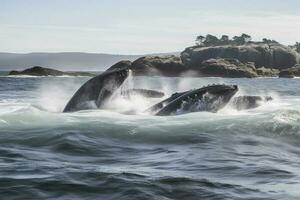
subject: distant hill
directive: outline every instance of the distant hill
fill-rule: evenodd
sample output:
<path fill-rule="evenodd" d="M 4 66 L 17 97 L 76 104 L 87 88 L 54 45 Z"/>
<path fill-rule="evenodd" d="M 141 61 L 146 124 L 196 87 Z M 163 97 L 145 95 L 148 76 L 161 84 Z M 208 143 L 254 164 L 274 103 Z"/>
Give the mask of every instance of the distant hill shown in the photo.
<path fill-rule="evenodd" d="M 121 60 L 128 60 L 132 61 L 144 55 L 120 55 L 93 53 L 69 52 L 64 52 L 60 53 L 29 53 L 25 54 L 9 53 L 0 53 L 0 71 L 9 70 L 21 70 L 33 66 L 39 66 L 48 67 L 61 70 L 78 71 L 100 71 L 104 70 L 108 68 L 117 62 Z M 164 54 L 150 54 L 153 55 L 168 55 L 172 54 L 177 55 L 180 53 L 166 53 Z"/>

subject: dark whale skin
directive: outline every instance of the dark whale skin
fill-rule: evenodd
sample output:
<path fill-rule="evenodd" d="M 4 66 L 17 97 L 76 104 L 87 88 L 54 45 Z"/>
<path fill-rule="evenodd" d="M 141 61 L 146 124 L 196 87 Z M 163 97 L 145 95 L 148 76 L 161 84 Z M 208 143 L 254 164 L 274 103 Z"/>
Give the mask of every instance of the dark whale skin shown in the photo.
<path fill-rule="evenodd" d="M 187 90 L 186 92 L 174 93 L 168 98 L 152 106 L 145 111 L 143 112 L 148 113 L 155 114 L 157 112 L 165 106 L 171 102 L 175 99 L 187 92 L 188 92 Z"/>
<path fill-rule="evenodd" d="M 216 112 L 225 107 L 233 96 L 235 95 L 239 88 L 235 85 L 213 85 L 198 89 L 190 90 L 186 92 L 173 94 L 171 97 L 155 105 L 148 110 L 152 110 L 158 109 L 158 111 L 154 114 L 158 116 L 163 116 L 176 115 L 183 114 L 191 112 L 201 112 L 199 111 Z"/>
<path fill-rule="evenodd" d="M 96 108 L 100 108 L 103 104 L 113 93 L 117 89 L 118 89 L 128 76 L 129 74 L 129 69 L 124 68 L 122 69 L 118 69 L 107 71 L 89 80 L 79 88 L 67 104 L 63 111 L 64 112 L 73 112 L 81 110 L 91 109 Z"/>

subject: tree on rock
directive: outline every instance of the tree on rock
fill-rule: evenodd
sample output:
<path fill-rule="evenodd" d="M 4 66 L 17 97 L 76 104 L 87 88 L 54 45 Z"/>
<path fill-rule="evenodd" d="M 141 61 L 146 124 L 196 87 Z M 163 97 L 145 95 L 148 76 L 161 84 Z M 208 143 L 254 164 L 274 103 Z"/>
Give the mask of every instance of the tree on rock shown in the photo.
<path fill-rule="evenodd" d="M 263 38 L 262 41 L 263 43 L 267 44 L 271 43 L 271 40 L 266 38 Z"/>
<path fill-rule="evenodd" d="M 249 43 L 252 39 L 253 38 L 249 35 L 244 33 L 240 36 L 244 39 L 245 43 Z"/>
<path fill-rule="evenodd" d="M 299 53 L 300 53 L 300 43 L 299 42 L 295 42 L 297 43 L 293 46 L 295 50 Z"/>
<path fill-rule="evenodd" d="M 265 38 L 263 38 L 262 41 L 263 43 L 268 45 L 269 47 L 273 44 L 279 44 L 277 41 Z"/>
<path fill-rule="evenodd" d="M 197 36 L 196 40 L 196 44 L 200 46 L 202 46 L 205 39 L 205 37 L 201 35 L 200 35 L 198 36 Z"/>
<path fill-rule="evenodd" d="M 234 36 L 233 39 L 233 43 L 236 45 L 243 45 L 250 42 L 252 40 L 251 36 L 244 33 L 240 36 Z"/>
<path fill-rule="evenodd" d="M 237 45 L 241 45 L 245 44 L 245 41 L 242 37 L 238 36 L 234 36 L 233 39 L 234 44 Z"/>
<path fill-rule="evenodd" d="M 220 41 L 222 45 L 226 45 L 229 44 L 230 40 L 229 41 L 229 36 L 227 35 L 222 35 L 220 39 Z"/>
<path fill-rule="evenodd" d="M 206 45 L 204 46 L 214 46 L 218 45 L 220 41 L 219 40 L 217 37 L 210 34 L 207 34 L 205 38 L 204 44 Z"/>

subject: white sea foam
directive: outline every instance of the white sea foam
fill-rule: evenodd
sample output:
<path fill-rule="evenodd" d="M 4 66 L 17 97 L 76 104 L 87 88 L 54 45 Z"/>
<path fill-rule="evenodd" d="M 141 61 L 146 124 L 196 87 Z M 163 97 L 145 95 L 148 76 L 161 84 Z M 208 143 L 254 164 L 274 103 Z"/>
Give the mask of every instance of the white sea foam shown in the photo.
<path fill-rule="evenodd" d="M 294 132 L 297 132 L 299 127 L 296 123 L 300 115 L 290 113 L 291 110 L 296 112 L 300 111 L 299 96 L 295 95 L 280 95 L 276 89 L 279 79 L 269 79 L 265 81 L 275 81 L 274 86 L 270 92 L 265 92 L 267 89 L 259 90 L 253 89 L 250 93 L 247 87 L 253 85 L 253 80 L 240 80 L 204 78 L 167 78 L 149 77 L 151 78 L 129 76 L 120 89 L 106 105 L 109 110 L 91 110 L 72 113 L 60 113 L 67 102 L 76 91 L 87 79 L 60 79 L 61 81 L 50 79 L 37 79 L 37 86 L 34 91 L 20 92 L 12 92 L 6 91 L 11 94 L 0 100 L 0 126 L 29 127 L 40 126 L 44 127 L 51 126 L 55 127 L 60 126 L 79 126 L 83 123 L 93 126 L 97 126 L 101 124 L 114 124 L 124 126 L 133 126 L 132 132 L 138 132 L 137 128 L 141 126 L 151 129 L 159 128 L 167 130 L 169 126 L 178 127 L 185 126 L 196 127 L 210 132 L 216 126 L 220 130 L 228 127 L 245 129 L 251 123 L 251 127 L 258 126 L 260 130 L 273 130 L 275 126 L 284 126 L 290 123 L 295 127 Z M 181 116 L 161 117 L 146 115 L 142 112 L 162 99 L 152 99 L 137 95 L 133 95 L 128 98 L 121 97 L 121 92 L 128 89 L 137 88 L 155 89 L 162 91 L 166 94 L 165 98 L 177 91 L 184 91 L 193 88 L 198 88 L 213 83 L 223 83 L 234 84 L 236 80 L 240 89 L 237 95 L 251 95 L 272 96 L 274 100 L 266 103 L 256 109 L 250 110 L 238 111 L 228 106 L 216 113 L 208 113 L 204 112 L 187 114 Z M 135 113 L 135 115 L 125 115 L 120 113 L 131 111 L 131 114 Z M 282 112 L 286 114 L 279 114 Z"/>

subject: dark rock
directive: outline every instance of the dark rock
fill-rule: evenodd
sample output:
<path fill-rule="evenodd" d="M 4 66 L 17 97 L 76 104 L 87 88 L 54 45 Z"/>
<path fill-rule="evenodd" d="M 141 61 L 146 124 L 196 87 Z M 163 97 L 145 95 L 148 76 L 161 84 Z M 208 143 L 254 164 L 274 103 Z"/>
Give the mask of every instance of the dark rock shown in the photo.
<path fill-rule="evenodd" d="M 253 63 L 241 63 L 239 60 L 235 59 L 225 59 L 219 58 L 217 59 L 210 59 L 203 62 L 198 66 L 197 67 L 193 67 L 191 68 L 197 72 L 198 72 L 199 76 L 227 77 L 234 78 L 244 77 L 248 78 L 257 77 L 256 71 L 255 67 Z"/>
<path fill-rule="evenodd" d="M 94 76 L 94 74 L 86 72 L 65 72 L 53 69 L 41 67 L 39 66 L 34 66 L 36 67 L 29 68 L 22 71 L 15 71 L 15 70 L 10 72 L 9 75 L 22 75 L 39 76 L 61 76 L 65 75 L 74 76 Z"/>
<path fill-rule="evenodd" d="M 253 109 L 258 107 L 263 104 L 262 103 L 270 101 L 274 100 L 273 99 L 273 98 L 269 96 L 262 97 L 260 96 L 238 96 L 233 99 L 231 104 L 233 108 L 237 109 L 238 110 L 242 110 Z"/>
<path fill-rule="evenodd" d="M 210 59 L 203 62 L 198 66 L 194 67 L 188 67 L 184 65 L 179 57 L 173 56 L 157 57 L 159 56 L 146 56 L 138 59 L 132 63 L 129 61 L 122 61 L 117 63 L 108 69 L 109 70 L 120 68 L 126 68 L 131 69 L 134 75 L 146 75 L 179 76 L 201 76 L 230 77 L 234 78 L 241 77 L 245 77 L 249 78 L 253 77 L 257 77 L 256 70 L 254 63 L 249 62 L 247 63 L 243 63 L 236 59 Z M 191 73 L 186 73 L 190 71 Z"/>
<path fill-rule="evenodd" d="M 287 71 L 282 71 L 279 73 L 279 77 L 282 78 L 294 78 L 295 77 L 291 72 Z"/>
<path fill-rule="evenodd" d="M 19 75 L 20 72 L 15 70 L 13 70 L 9 72 L 9 75 Z"/>
<path fill-rule="evenodd" d="M 173 56 L 166 56 L 162 57 L 156 56 L 146 56 L 138 59 L 131 63 L 130 61 L 122 61 L 114 65 L 107 70 L 118 68 L 126 68 L 131 69 L 134 75 L 143 75 L 174 76 L 204 76 L 225 77 L 236 78 L 245 77 L 250 78 L 260 76 L 266 76 L 271 77 L 278 76 L 279 71 L 293 66 L 300 61 L 299 53 L 288 47 L 280 44 L 262 44 L 252 43 L 247 45 L 237 46 L 230 46 L 232 45 L 222 46 L 202 47 L 196 46 L 187 48 L 181 53 L 181 57 Z M 282 76 L 293 76 L 288 72 L 282 72 Z"/>
<path fill-rule="evenodd" d="M 299 63 L 299 54 L 295 51 L 290 48 L 283 45 L 277 44 L 268 45 L 266 44 L 247 44 L 249 45 L 237 46 L 222 46 L 206 47 L 202 47 L 196 46 L 187 48 L 181 53 L 181 57 L 182 61 L 186 66 L 193 67 L 199 66 L 203 61 L 213 58 L 234 58 L 239 60 L 244 63 L 251 62 L 255 63 L 255 67 L 263 67 L 270 68 L 283 69 L 291 67 L 298 63 Z"/>
<path fill-rule="evenodd" d="M 142 57 L 138 59 L 133 62 L 130 68 L 133 72 L 134 75 L 153 75 L 174 76 L 180 76 L 181 73 L 186 72 L 188 68 L 182 64 L 180 57 L 174 56 L 165 56 L 161 57 L 157 56 L 145 56 L 147 57 Z"/>
<path fill-rule="evenodd" d="M 154 75 L 173 76 L 179 76 L 182 72 L 186 71 L 186 67 L 182 64 L 180 57 L 172 56 L 165 56 L 161 57 L 157 56 L 146 56 L 138 59 L 133 62 L 127 61 L 121 61 L 110 67 L 108 70 L 116 69 L 125 68 L 131 69 L 134 75 Z"/>
<path fill-rule="evenodd" d="M 261 68 L 257 68 L 256 71 L 257 75 L 263 77 L 274 77 L 278 76 L 280 71 L 277 69 L 275 69 L 262 67 Z"/>
<path fill-rule="evenodd" d="M 296 76 L 300 76 L 300 65 L 298 65 L 300 64 L 296 65 L 293 67 L 286 69 L 280 71 L 279 76 L 279 77 L 284 78 L 294 78 Z"/>

